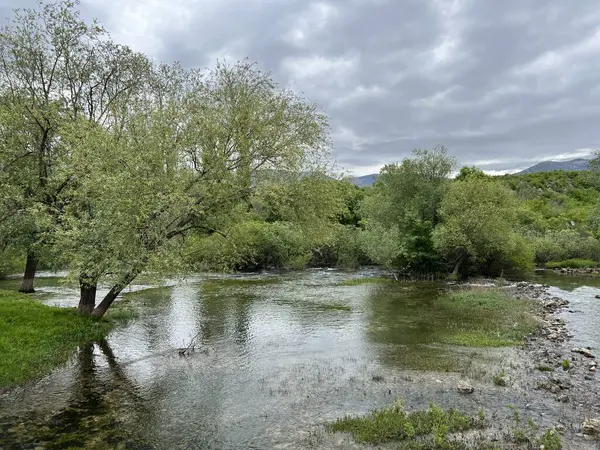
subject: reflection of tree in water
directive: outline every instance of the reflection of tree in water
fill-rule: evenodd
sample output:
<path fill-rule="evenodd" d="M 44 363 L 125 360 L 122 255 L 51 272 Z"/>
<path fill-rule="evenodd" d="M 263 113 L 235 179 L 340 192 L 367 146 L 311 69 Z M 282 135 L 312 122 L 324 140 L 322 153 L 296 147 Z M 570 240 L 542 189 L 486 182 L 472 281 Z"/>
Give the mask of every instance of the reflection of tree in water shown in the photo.
<path fill-rule="evenodd" d="M 40 417 L 34 410 L 24 416 L 3 419 L 2 428 L 3 433 L 0 439 L 0 448 L 40 448 L 53 449 L 76 448 L 102 449 L 123 447 L 140 449 L 153 448 L 138 441 L 130 436 L 130 424 L 147 414 L 141 398 L 138 394 L 136 385 L 129 380 L 118 363 L 107 341 L 103 340 L 96 344 L 108 366 L 108 370 L 100 371 L 94 352 L 95 344 L 91 343 L 82 346 L 77 355 L 76 371 L 71 390 L 72 394 L 66 406 L 49 417 Z"/>
<path fill-rule="evenodd" d="M 240 292 L 240 289 L 224 289 L 220 288 L 213 292 L 205 290 L 203 292 L 201 310 L 202 319 L 200 329 L 203 342 L 213 342 L 225 337 L 232 337 L 237 344 L 247 344 L 250 319 L 251 306 L 256 296 L 245 292 Z"/>

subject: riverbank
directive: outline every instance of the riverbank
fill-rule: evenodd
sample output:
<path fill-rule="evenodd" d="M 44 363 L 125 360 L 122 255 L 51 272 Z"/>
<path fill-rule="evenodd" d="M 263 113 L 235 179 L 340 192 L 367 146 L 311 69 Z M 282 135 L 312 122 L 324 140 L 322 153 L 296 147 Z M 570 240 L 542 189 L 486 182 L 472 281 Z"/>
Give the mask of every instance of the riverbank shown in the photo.
<path fill-rule="evenodd" d="M 11 291 L 0 290 L 0 391 L 41 377 L 65 363 L 81 345 L 104 338 L 115 325 L 117 320 L 96 320 L 78 315 L 74 308 L 63 308 L 47 306 L 29 296 Z"/>
<path fill-rule="evenodd" d="M 375 411 L 371 415 L 341 418 L 327 426 L 328 430 L 349 433 L 336 438 L 323 438 L 324 448 L 329 448 L 330 444 L 337 448 L 364 448 L 363 444 L 397 444 L 398 448 L 439 449 L 543 449 L 547 450 L 574 449 L 596 449 L 600 443 L 600 393 L 598 389 L 597 362 L 592 349 L 572 346 L 568 343 L 572 335 L 559 315 L 570 305 L 568 301 L 550 294 L 548 286 L 522 282 L 502 289 L 514 301 L 536 304 L 530 311 L 537 317 L 539 325 L 532 333 L 514 323 L 515 335 L 523 339 L 504 359 L 504 368 L 487 367 L 465 372 L 458 378 L 453 374 L 438 373 L 428 380 L 425 373 L 418 374 L 421 392 L 430 392 L 436 390 L 444 408 L 432 403 L 423 409 L 422 402 L 412 405 L 406 402 L 408 410 L 397 405 Z M 486 294 L 481 297 L 480 307 L 485 310 Z M 501 407 L 502 399 L 515 399 Z M 415 383 L 417 377 L 404 377 L 403 381 L 410 380 Z M 498 327 L 498 337 L 508 328 Z M 511 314 L 506 319 L 507 324 L 515 317 Z M 498 289 L 490 288 L 487 293 L 496 293 Z M 458 427 L 453 417 L 460 418 Z"/>

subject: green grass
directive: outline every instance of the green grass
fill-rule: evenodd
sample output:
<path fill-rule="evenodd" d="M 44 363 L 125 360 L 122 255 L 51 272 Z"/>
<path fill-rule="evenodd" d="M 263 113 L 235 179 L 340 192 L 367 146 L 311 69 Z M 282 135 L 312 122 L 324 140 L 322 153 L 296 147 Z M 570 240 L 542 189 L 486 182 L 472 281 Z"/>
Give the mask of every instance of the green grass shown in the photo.
<path fill-rule="evenodd" d="M 117 319 L 96 320 L 78 315 L 74 309 L 53 307 L 46 306 L 28 296 L 14 292 L 0 290 L 0 387 L 9 387 L 40 377 L 66 362 L 79 345 L 101 339 L 110 331 Z M 119 316 L 115 311 L 114 317 Z"/>
<path fill-rule="evenodd" d="M 561 365 L 564 371 L 568 371 L 571 367 L 570 361 L 568 359 L 564 359 L 563 361 L 562 359 Z"/>
<path fill-rule="evenodd" d="M 595 268 L 599 266 L 598 262 L 592 260 L 582 259 L 569 259 L 564 261 L 554 261 L 546 263 L 545 266 L 548 269 L 552 269 L 569 268 L 576 269 Z"/>
<path fill-rule="evenodd" d="M 476 419 L 472 419 L 453 409 L 445 410 L 432 404 L 426 411 L 405 412 L 401 403 L 397 402 L 393 407 L 375 411 L 366 417 L 346 417 L 328 425 L 329 432 L 350 432 L 356 442 L 367 444 L 380 444 L 390 442 L 406 442 L 408 448 L 446 448 L 450 449 L 463 447 L 454 447 L 447 439 L 448 433 L 470 430 L 481 425 Z M 427 445 L 426 438 L 430 438 Z"/>
<path fill-rule="evenodd" d="M 545 450 L 560 450 L 563 448 L 562 444 L 562 440 L 560 435 L 556 430 L 551 429 L 546 431 L 538 440 L 538 445 L 542 446 L 543 444 Z"/>
<path fill-rule="evenodd" d="M 342 281 L 337 286 L 356 286 L 372 284 L 382 284 L 395 282 L 391 278 L 385 277 L 365 277 L 361 278 L 356 278 Z"/>
<path fill-rule="evenodd" d="M 547 365 L 541 364 L 537 366 L 536 369 L 542 372 L 549 372 L 553 371 L 553 368 Z"/>
<path fill-rule="evenodd" d="M 539 321 L 534 314 L 536 306 L 534 301 L 516 299 L 500 289 L 488 288 L 474 288 L 455 291 L 449 293 L 438 300 L 446 311 L 447 320 L 446 329 L 440 336 L 440 343 L 476 347 L 498 347 L 520 345 L 526 336 L 539 328 Z"/>
<path fill-rule="evenodd" d="M 505 378 L 505 374 L 503 370 L 502 372 L 496 375 L 494 375 L 493 380 L 494 384 L 501 387 L 506 387 L 507 385 L 506 379 Z"/>

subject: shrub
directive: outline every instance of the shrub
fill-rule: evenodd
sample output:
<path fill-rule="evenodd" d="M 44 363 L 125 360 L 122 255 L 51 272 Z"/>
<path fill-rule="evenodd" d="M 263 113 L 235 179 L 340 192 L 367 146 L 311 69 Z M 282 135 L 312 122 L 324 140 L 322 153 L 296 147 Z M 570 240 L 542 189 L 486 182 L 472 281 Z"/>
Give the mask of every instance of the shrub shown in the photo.
<path fill-rule="evenodd" d="M 548 262 L 544 265 L 547 269 L 570 268 L 577 269 L 598 267 L 599 263 L 595 261 L 591 260 L 583 259 L 570 259 L 563 261 L 554 261 Z"/>

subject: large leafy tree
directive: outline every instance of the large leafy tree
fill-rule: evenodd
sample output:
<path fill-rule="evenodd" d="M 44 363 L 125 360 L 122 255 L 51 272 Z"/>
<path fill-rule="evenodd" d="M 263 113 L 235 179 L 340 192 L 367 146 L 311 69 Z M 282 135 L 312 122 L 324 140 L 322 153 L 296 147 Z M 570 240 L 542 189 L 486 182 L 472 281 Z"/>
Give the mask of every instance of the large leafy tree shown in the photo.
<path fill-rule="evenodd" d="M 363 202 L 363 213 L 365 228 L 365 251 L 374 262 L 412 272 L 429 271 L 434 270 L 438 258 L 431 240 L 431 233 L 439 221 L 438 209 L 450 182 L 449 177 L 455 167 L 455 159 L 449 155 L 444 147 L 439 146 L 429 150 L 418 149 L 413 151 L 413 158 L 406 158 L 399 164 L 386 165 L 382 170 L 379 177 L 372 190 Z M 384 242 L 389 242 L 384 253 L 377 250 Z M 384 260 L 380 260 L 379 254 L 385 254 Z"/>
<path fill-rule="evenodd" d="M 106 127 L 116 126 L 115 108 L 139 91 L 149 66 L 146 58 L 112 42 L 106 31 L 95 22 L 88 23 L 81 19 L 77 10 L 78 1 L 62 0 L 54 3 L 40 4 L 39 8 L 16 10 L 10 22 L 0 30 L 0 94 L 3 105 L 2 133 L 11 145 L 2 147 L 0 166 L 4 182 L 18 192 L 19 202 L 13 204 L 13 209 L 20 214 L 27 226 L 13 228 L 7 232 L 12 239 L 23 242 L 27 252 L 26 269 L 21 291 L 31 292 L 40 251 L 47 244 L 61 207 L 57 200 L 73 179 L 73 173 L 63 172 L 58 175 L 56 169 L 69 154 L 61 139 L 61 129 L 82 119 Z"/>
<path fill-rule="evenodd" d="M 65 210 L 61 235 L 71 269 L 80 274 L 81 288 L 80 311 L 101 317 L 120 293 L 142 271 L 159 265 L 173 247 L 191 232 L 226 234 L 227 227 L 252 206 L 251 200 L 256 189 L 258 175 L 264 171 L 298 172 L 327 151 L 327 121 L 317 108 L 292 92 L 278 88 L 269 74 L 262 73 L 247 60 L 234 65 L 217 64 L 215 69 L 205 74 L 174 67 L 157 67 L 144 96 L 128 100 L 119 127 L 106 128 L 88 120 L 78 122 L 64 138 L 72 155 L 62 171 L 75 174 L 71 191 L 64 190 Z M 110 272 L 113 286 L 99 304 L 95 304 L 96 286 Z"/>
<path fill-rule="evenodd" d="M 499 181 L 478 172 L 452 182 L 439 208 L 441 222 L 433 232 L 433 242 L 435 248 L 453 268 L 451 273 L 456 276 L 465 271 L 472 270 L 485 272 L 487 267 L 524 269 L 532 264 L 533 254 L 529 251 L 523 239 L 518 236 L 515 230 L 517 219 L 517 200 L 513 192 Z"/>

